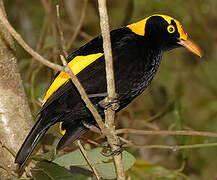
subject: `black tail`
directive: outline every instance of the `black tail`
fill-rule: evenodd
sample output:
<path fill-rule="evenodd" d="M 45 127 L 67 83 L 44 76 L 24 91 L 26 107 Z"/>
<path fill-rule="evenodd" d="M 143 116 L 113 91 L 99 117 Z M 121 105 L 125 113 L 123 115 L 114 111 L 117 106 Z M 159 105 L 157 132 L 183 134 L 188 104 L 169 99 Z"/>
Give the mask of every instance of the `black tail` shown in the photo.
<path fill-rule="evenodd" d="M 79 125 L 75 126 L 71 127 L 73 128 L 68 128 L 67 127 L 66 132 L 59 142 L 57 146 L 57 150 L 60 150 L 67 146 L 71 143 L 73 142 L 81 136 L 86 132 L 88 131 L 88 129 L 82 125 Z"/>
<path fill-rule="evenodd" d="M 40 117 L 28 135 L 25 140 L 17 154 L 17 155 L 15 159 L 15 163 L 18 163 L 19 167 L 19 171 L 23 167 L 31 154 L 35 148 L 39 141 L 43 136 L 49 128 L 51 126 L 57 122 L 55 121 L 50 122 L 52 123 L 46 124 L 47 125 L 40 123 L 42 122 L 42 118 Z"/>

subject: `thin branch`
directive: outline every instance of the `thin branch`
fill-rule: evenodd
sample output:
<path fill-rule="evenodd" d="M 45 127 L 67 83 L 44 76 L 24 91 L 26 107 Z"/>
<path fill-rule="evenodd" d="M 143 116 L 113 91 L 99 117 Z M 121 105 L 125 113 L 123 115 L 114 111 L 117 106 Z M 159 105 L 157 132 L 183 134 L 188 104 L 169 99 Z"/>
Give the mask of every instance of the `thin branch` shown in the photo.
<path fill-rule="evenodd" d="M 98 0 L 100 19 L 100 24 L 103 40 L 103 46 L 105 59 L 106 69 L 107 90 L 108 96 L 106 99 L 107 102 L 110 103 L 112 99 L 118 98 L 116 97 L 115 88 L 114 74 L 113 67 L 113 63 L 112 52 L 110 36 L 109 23 L 107 10 L 106 5 L 106 0 Z M 105 123 L 111 133 L 111 135 L 109 134 L 106 136 L 109 143 L 112 149 L 112 151 L 118 150 L 120 148 L 116 145 L 120 143 L 118 138 L 119 137 L 115 135 L 115 126 L 114 122 L 115 112 L 114 107 L 118 105 L 112 105 L 112 106 L 104 111 L 105 113 Z M 114 160 L 116 168 L 117 178 L 119 180 L 124 180 L 126 179 L 124 171 L 122 159 L 121 154 L 114 156 Z"/>
<path fill-rule="evenodd" d="M 97 170 L 89 159 L 87 154 L 80 141 L 79 139 L 77 142 L 80 150 L 81 152 L 88 164 L 91 168 L 95 175 L 97 179 L 97 180 L 101 180 L 102 179 L 99 174 Z"/>
<path fill-rule="evenodd" d="M 5 170 L 10 177 L 14 176 L 15 175 L 17 174 L 13 174 L 11 171 L 11 169 L 4 165 L 1 165 L 0 163 L 0 169 L 1 169 Z"/>
<path fill-rule="evenodd" d="M 1 141 L 0 140 L 1 147 L 6 149 L 13 157 L 16 157 L 16 153 L 13 149 L 9 147 L 4 143 Z"/>
<path fill-rule="evenodd" d="M 57 19 L 57 23 L 60 36 L 61 42 L 61 44 L 62 50 L 66 58 L 68 56 L 67 51 L 66 45 L 63 32 L 61 21 L 60 16 L 60 10 L 59 5 L 56 5 Z"/>
<path fill-rule="evenodd" d="M 124 147 L 142 148 L 149 149 L 168 149 L 174 151 L 174 152 L 177 151 L 184 149 L 202 148 L 212 147 L 216 147 L 217 145 L 217 143 L 209 143 L 201 144 L 185 145 L 176 145 L 172 146 L 164 145 L 137 145 L 133 143 L 129 143 L 129 144 L 124 145 Z"/>
<path fill-rule="evenodd" d="M 2 23 L 7 29 L 11 35 L 15 38 L 24 49 L 36 59 L 43 64 L 49 67 L 58 71 L 64 71 L 64 68 L 61 66 L 51 62 L 46 59 L 33 50 L 22 38 L 14 29 L 10 24 L 6 18 L 5 18 L 2 10 L 0 10 L 0 19 Z"/>
<path fill-rule="evenodd" d="M 126 133 L 131 134 L 148 135 L 179 135 L 192 136 L 196 136 L 213 137 L 217 137 L 217 133 L 211 132 L 192 131 L 186 130 L 188 131 L 176 131 L 160 130 L 153 130 L 155 131 L 147 130 L 149 131 L 145 130 L 129 129 L 118 129 L 117 131 L 116 129 L 116 134 L 124 134 Z"/>
<path fill-rule="evenodd" d="M 16 156 L 16 152 L 11 148 L 1 141 L 0 140 L 1 147 L 5 149 L 15 158 Z M 8 168 L 7 167 L 0 164 L 0 168 L 5 169 L 3 170 L 7 171 L 8 174 L 10 174 L 10 176 L 16 176 L 17 174 L 13 172 L 15 171 L 12 171 Z M 26 174 L 29 174 L 25 168 L 24 172 L 25 170 Z"/>
<path fill-rule="evenodd" d="M 113 65 L 113 61 L 111 45 L 110 34 L 109 28 L 108 17 L 106 6 L 106 0 L 100 0 L 98 1 L 99 5 L 100 20 L 100 24 L 103 40 L 103 46 L 105 59 L 106 67 L 106 71 L 107 87 L 108 97 L 111 98 L 116 98 L 115 85 L 114 76 Z"/>

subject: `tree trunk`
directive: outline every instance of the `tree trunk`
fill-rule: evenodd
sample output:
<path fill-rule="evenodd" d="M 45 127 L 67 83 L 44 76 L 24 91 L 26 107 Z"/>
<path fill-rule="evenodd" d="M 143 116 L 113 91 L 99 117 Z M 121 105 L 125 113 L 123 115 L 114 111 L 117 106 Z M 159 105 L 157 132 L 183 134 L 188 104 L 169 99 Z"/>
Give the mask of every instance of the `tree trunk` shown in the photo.
<path fill-rule="evenodd" d="M 17 152 L 23 141 L 30 129 L 33 122 L 32 119 L 31 114 L 26 98 L 20 75 L 18 70 L 16 57 L 15 54 L 15 47 L 12 39 L 10 35 L 0 22 L 0 144 L 0 179 L 4 179 L 9 177 L 13 174 L 13 170 L 15 170 L 14 157 L 10 151 L 12 150 Z M 3 0 L 0 0 L 0 8 L 4 10 Z"/>

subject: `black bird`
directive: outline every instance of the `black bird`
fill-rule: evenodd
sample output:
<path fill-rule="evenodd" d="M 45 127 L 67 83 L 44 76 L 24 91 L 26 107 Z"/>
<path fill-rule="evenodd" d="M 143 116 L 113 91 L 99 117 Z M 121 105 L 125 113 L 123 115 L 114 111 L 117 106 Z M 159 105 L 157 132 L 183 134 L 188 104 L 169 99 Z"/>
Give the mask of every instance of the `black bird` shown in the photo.
<path fill-rule="evenodd" d="M 172 49 L 182 46 L 201 57 L 202 53 L 198 46 L 189 40 L 180 23 L 173 18 L 166 15 L 152 15 L 152 16 L 132 24 L 111 31 L 111 40 L 114 63 L 114 69 L 116 89 L 120 106 L 117 112 L 127 106 L 130 102 L 144 91 L 151 82 L 160 64 L 163 53 Z M 42 137 L 50 127 L 60 121 L 63 134 L 64 134 L 58 144 L 57 149 L 61 149 L 74 141 L 87 131 L 88 131 L 87 124 L 97 125 L 94 118 L 85 106 L 79 94 L 70 79 L 69 75 L 63 72 L 59 72 L 50 86 L 45 96 L 38 120 L 28 135 L 18 153 L 16 157 L 15 162 L 19 164 L 19 168 L 21 169 Z M 103 54 L 102 37 L 98 36 L 77 50 L 71 53 L 67 60 L 73 72 L 78 78 L 89 96 L 92 102 L 99 112 L 102 117 L 104 117 L 104 110 L 100 103 L 106 96 L 105 58 Z"/>

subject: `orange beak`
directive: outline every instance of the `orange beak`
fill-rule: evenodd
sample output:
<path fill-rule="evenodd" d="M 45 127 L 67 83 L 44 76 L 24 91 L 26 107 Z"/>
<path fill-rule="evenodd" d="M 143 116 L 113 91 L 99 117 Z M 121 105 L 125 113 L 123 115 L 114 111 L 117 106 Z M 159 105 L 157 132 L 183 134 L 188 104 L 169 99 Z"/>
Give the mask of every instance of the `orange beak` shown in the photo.
<path fill-rule="evenodd" d="M 178 45 L 179 43 L 181 45 L 191 52 L 197 55 L 201 58 L 203 56 L 203 52 L 202 51 L 197 44 L 196 44 L 192 41 L 191 40 L 187 40 L 179 39 Z"/>

